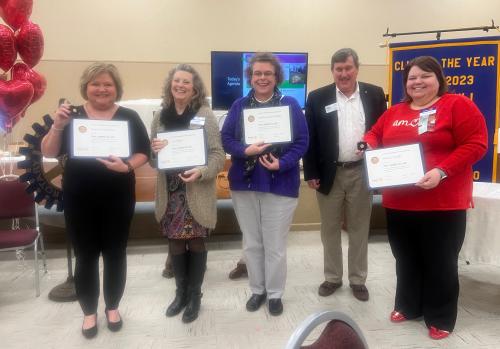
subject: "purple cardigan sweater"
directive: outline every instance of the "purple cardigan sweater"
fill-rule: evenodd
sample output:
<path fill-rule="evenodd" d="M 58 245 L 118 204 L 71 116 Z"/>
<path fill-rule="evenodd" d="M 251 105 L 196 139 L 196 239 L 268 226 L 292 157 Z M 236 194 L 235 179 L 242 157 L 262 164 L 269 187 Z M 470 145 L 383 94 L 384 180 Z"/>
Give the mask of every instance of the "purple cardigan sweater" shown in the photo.
<path fill-rule="evenodd" d="M 264 167 L 257 161 L 255 168 L 250 178 L 245 178 L 244 173 L 244 164 L 247 157 L 244 153 L 246 147 L 243 141 L 243 137 L 241 120 L 243 108 L 247 105 L 248 100 L 248 96 L 239 99 L 234 102 L 229 111 L 221 133 L 223 146 L 226 153 L 231 155 L 232 164 L 228 175 L 231 190 L 266 192 L 289 197 L 298 197 L 300 181 L 299 159 L 305 154 L 308 146 L 308 133 L 307 124 L 303 113 L 296 100 L 291 97 L 283 96 L 280 102 L 282 106 L 288 105 L 290 108 L 292 124 L 293 142 L 283 147 L 283 151 L 279 159 L 279 163 L 280 167 L 278 171 L 270 171 Z"/>

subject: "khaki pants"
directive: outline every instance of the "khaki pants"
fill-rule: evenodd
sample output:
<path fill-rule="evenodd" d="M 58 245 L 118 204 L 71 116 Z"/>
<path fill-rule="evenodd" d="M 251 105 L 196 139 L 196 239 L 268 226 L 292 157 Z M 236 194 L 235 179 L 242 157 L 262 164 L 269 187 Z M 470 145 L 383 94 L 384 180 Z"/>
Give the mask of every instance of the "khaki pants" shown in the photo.
<path fill-rule="evenodd" d="M 365 168 L 361 164 L 351 168 L 338 167 L 332 189 L 328 195 L 317 192 L 317 198 L 320 210 L 321 220 L 321 235 L 324 251 L 324 272 L 326 281 L 337 283 L 342 282 L 343 271 L 341 237 L 341 230 L 344 219 L 349 241 L 348 254 L 348 276 L 350 284 L 359 285 L 365 284 L 367 273 L 367 248 L 372 201 L 372 193 L 367 189 Z"/>
<path fill-rule="evenodd" d="M 238 221 L 243 234 L 243 247 L 248 273 L 250 289 L 253 294 L 262 294 L 266 292 L 269 299 L 282 298 L 284 292 L 287 271 L 286 252 L 286 240 L 298 199 L 273 194 L 250 191 L 232 191 L 232 199 Z"/>

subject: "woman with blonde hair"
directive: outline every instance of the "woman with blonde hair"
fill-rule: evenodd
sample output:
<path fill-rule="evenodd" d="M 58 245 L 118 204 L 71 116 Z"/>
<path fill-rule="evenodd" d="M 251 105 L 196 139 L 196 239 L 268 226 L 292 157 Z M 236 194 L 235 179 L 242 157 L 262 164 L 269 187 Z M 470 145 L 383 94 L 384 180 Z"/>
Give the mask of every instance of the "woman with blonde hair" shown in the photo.
<path fill-rule="evenodd" d="M 122 83 L 117 69 L 113 64 L 95 63 L 86 68 L 80 79 L 80 91 L 85 103 L 80 106 L 71 106 L 67 103 L 60 106 L 53 116 L 54 123 L 42 141 L 41 148 L 44 156 L 51 157 L 69 154 L 72 140 L 71 119 L 81 119 L 126 121 L 128 125 L 130 144 L 130 157 L 123 159 L 112 155 L 106 158 L 86 158 L 69 156 L 65 164 L 62 183 L 66 228 L 73 244 L 76 259 L 75 274 L 76 293 L 84 314 L 82 333 L 87 338 L 93 338 L 97 333 L 97 310 L 99 294 L 99 255 L 103 255 L 103 290 L 106 307 L 105 313 L 110 331 L 119 331 L 122 326 L 122 320 L 117 308 L 124 292 L 126 277 L 126 251 L 129 229 L 135 206 L 135 180 L 134 169 L 140 167 L 148 160 L 150 147 L 146 129 L 135 111 L 116 105 L 123 93 Z"/>

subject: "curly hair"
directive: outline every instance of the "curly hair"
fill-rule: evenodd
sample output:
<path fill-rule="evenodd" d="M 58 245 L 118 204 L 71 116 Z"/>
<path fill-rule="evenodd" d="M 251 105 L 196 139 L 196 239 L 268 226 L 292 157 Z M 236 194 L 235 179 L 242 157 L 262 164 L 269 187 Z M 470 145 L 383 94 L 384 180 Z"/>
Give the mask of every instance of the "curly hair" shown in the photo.
<path fill-rule="evenodd" d="M 176 72 L 181 71 L 187 72 L 191 74 L 193 78 L 193 87 L 194 93 L 189 103 L 189 107 L 194 110 L 198 110 L 202 106 L 207 106 L 208 104 L 206 97 L 206 90 L 203 82 L 199 74 L 191 65 L 187 64 L 179 64 L 174 68 L 170 70 L 165 81 L 163 89 L 162 98 L 162 107 L 167 108 L 171 106 L 174 102 L 173 97 L 171 90 L 173 78 Z"/>
<path fill-rule="evenodd" d="M 100 62 L 96 62 L 87 67 L 82 74 L 80 81 L 80 93 L 84 100 L 88 100 L 87 91 L 87 85 L 98 76 L 105 73 L 109 74 L 113 81 L 115 85 L 116 91 L 116 101 L 119 101 L 123 95 L 123 86 L 121 78 L 118 70 L 115 65 L 107 63 Z"/>
<path fill-rule="evenodd" d="M 284 73 L 278 58 L 271 53 L 267 52 L 256 52 L 251 58 L 245 72 L 248 84 L 251 85 L 251 81 L 253 72 L 253 67 L 255 63 L 260 62 L 269 63 L 273 66 L 275 71 L 276 85 L 280 85 L 283 81 L 284 77 Z"/>

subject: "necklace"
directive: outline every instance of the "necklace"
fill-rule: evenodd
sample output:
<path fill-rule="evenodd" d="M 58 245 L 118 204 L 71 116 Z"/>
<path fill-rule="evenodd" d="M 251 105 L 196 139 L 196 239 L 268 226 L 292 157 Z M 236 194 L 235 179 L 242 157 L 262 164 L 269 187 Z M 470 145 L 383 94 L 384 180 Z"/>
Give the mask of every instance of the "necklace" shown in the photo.
<path fill-rule="evenodd" d="M 255 98 L 258 103 L 264 104 L 270 101 L 274 95 L 273 93 L 268 99 L 264 100 L 265 101 L 259 100 L 256 96 Z"/>

